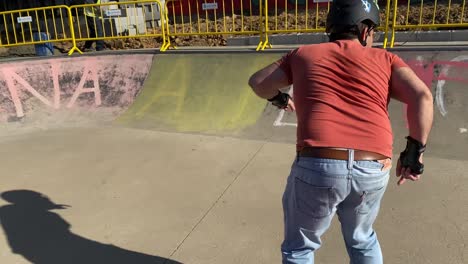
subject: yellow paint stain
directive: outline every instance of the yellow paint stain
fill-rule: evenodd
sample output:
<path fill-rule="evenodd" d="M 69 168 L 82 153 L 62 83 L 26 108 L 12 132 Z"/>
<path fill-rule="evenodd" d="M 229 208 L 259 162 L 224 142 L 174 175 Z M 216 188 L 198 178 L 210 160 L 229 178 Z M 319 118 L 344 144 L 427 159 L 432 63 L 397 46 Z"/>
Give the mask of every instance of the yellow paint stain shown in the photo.
<path fill-rule="evenodd" d="M 182 112 L 185 100 L 187 89 L 190 85 L 189 81 L 191 75 L 188 74 L 192 73 L 187 69 L 188 62 L 186 60 L 185 63 L 182 63 L 180 68 L 182 69 L 179 71 L 181 80 L 182 80 L 182 85 L 179 85 L 178 94 L 179 96 L 177 100 L 176 115 L 177 116 L 179 116 Z"/>
<path fill-rule="evenodd" d="M 156 71 L 157 72 L 148 76 L 153 79 L 148 79 L 145 83 L 153 84 L 155 82 L 154 79 L 159 83 L 159 89 L 153 89 L 157 87 L 152 86 L 152 89 L 146 85 L 143 90 L 143 98 L 149 97 L 152 99 L 146 100 L 140 100 L 135 103 L 141 102 L 144 104 L 140 107 L 138 107 L 138 111 L 136 111 L 135 116 L 140 119 L 144 117 L 149 108 L 162 97 L 176 97 L 180 96 L 180 93 L 164 89 L 165 87 L 169 87 L 171 81 L 177 73 L 180 73 L 181 71 L 174 70 L 170 70 L 162 72 L 158 72 L 159 70 L 158 64 L 153 64 L 153 67 L 158 67 L 150 72 Z M 167 62 L 167 58 L 161 57 L 156 57 L 157 60 L 161 60 L 161 64 L 167 64 L 172 64 L 173 68 L 177 69 L 182 66 L 182 61 L 178 60 Z M 150 96 L 149 96 L 151 92 L 153 94 Z M 165 77 L 161 78 L 161 75 Z"/>
<path fill-rule="evenodd" d="M 155 56 L 155 61 L 149 77 L 135 103 L 117 122 L 136 127 L 159 129 L 168 129 L 180 132 L 212 132 L 239 131 L 257 122 L 266 106 L 266 102 L 256 96 L 248 85 L 248 79 L 254 72 L 279 58 L 281 54 L 264 54 L 260 55 L 248 54 L 171 54 Z"/>

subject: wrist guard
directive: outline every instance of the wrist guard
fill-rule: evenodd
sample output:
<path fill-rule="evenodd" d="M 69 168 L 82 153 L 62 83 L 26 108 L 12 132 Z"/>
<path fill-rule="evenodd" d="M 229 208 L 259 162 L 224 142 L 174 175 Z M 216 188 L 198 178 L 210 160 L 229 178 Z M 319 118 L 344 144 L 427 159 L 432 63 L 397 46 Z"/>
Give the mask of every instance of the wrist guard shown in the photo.
<path fill-rule="evenodd" d="M 278 91 L 278 94 L 275 96 L 267 100 L 272 103 L 272 104 L 280 109 L 285 109 L 288 105 L 289 99 L 291 98 L 289 95 L 289 94 Z"/>
<path fill-rule="evenodd" d="M 406 149 L 400 153 L 400 163 L 402 168 L 409 168 L 413 174 L 422 174 L 424 170 L 424 165 L 419 160 L 422 153 L 426 150 L 426 145 L 424 145 L 420 142 L 408 136 L 406 137 L 407 141 Z"/>

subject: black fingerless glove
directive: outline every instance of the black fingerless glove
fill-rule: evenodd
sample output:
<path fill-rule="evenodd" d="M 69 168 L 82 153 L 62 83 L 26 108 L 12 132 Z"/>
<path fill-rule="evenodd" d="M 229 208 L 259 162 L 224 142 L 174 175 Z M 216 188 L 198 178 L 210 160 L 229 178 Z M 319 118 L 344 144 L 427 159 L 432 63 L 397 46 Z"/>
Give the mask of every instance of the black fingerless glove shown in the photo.
<path fill-rule="evenodd" d="M 406 147 L 404 151 L 400 153 L 400 163 L 402 168 L 409 168 L 413 174 L 422 174 L 424 170 L 424 165 L 419 161 L 420 157 L 425 150 L 427 146 L 409 136 L 406 137 L 407 141 Z"/>
<path fill-rule="evenodd" d="M 288 105 L 289 99 L 291 98 L 289 95 L 289 94 L 278 91 L 278 94 L 275 96 L 267 100 L 272 103 L 272 104 L 280 109 L 285 109 Z"/>

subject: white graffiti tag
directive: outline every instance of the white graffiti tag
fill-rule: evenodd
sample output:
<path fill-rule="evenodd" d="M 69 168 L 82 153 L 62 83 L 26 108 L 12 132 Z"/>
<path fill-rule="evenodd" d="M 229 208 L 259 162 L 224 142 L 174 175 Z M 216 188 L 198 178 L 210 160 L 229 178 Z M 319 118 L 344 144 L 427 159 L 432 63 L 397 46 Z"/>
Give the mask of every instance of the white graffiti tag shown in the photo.
<path fill-rule="evenodd" d="M 438 80 L 436 87 L 436 104 L 442 116 L 446 116 L 448 112 L 445 107 L 444 98 L 444 86 L 447 82 L 444 80 Z M 453 62 L 459 62 L 468 61 L 468 56 L 464 55 L 455 58 L 450 61 Z M 440 76 L 447 76 L 448 72 L 450 68 L 450 65 L 448 65 L 443 67 L 439 75 Z"/>

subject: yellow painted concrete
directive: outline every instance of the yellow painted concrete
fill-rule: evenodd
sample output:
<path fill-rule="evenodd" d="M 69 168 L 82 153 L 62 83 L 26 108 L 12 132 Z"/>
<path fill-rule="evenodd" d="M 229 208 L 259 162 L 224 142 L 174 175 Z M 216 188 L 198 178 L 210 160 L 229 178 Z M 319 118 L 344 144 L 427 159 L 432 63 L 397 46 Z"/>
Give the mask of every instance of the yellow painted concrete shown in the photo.
<path fill-rule="evenodd" d="M 279 58 L 279 54 L 256 56 L 248 54 L 172 54 L 170 55 L 158 55 L 154 57 L 155 62 L 142 90 L 132 107 L 116 121 L 121 124 L 137 127 L 152 128 L 167 128 L 174 129 L 179 132 L 207 132 L 238 131 L 256 123 L 267 104 L 253 94 L 247 83 L 248 77 L 261 67 L 270 63 Z"/>

